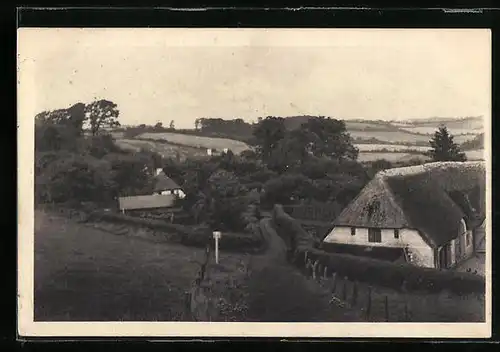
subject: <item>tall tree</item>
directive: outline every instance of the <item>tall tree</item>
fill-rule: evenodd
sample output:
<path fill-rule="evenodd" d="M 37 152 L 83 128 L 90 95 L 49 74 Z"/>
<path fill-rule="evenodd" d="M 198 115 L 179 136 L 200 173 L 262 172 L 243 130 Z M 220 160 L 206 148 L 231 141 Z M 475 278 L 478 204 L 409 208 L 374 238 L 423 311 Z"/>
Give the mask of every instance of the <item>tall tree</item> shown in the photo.
<path fill-rule="evenodd" d="M 91 132 L 93 136 L 97 135 L 103 127 L 113 127 L 120 126 L 120 123 L 118 121 L 119 111 L 116 104 L 110 101 L 102 99 L 104 100 L 99 100 L 87 105 L 85 111 L 88 117 L 88 121 L 90 126 Z"/>
<path fill-rule="evenodd" d="M 170 123 L 169 128 L 173 130 L 175 129 L 175 124 L 174 120 L 171 120 Z"/>
<path fill-rule="evenodd" d="M 346 126 L 344 121 L 330 118 L 321 117 L 312 117 L 300 126 L 304 132 L 307 151 L 315 156 L 320 157 L 325 156 L 333 159 L 340 160 L 348 159 L 352 160 L 356 160 L 359 152 L 352 143 L 351 137 L 347 131 Z"/>
<path fill-rule="evenodd" d="M 428 154 L 432 159 L 432 161 L 466 161 L 466 157 L 465 153 L 461 152 L 459 146 L 455 143 L 452 135 L 450 134 L 445 126 L 442 126 L 435 132 L 433 138 L 429 142 L 431 146 L 431 149 Z"/>
<path fill-rule="evenodd" d="M 286 133 L 286 127 L 285 129 L 284 119 L 280 117 L 276 117 L 268 116 L 257 124 L 253 132 L 257 146 L 257 148 L 264 161 L 268 161 L 272 153 L 276 148 L 281 140 L 285 137 Z"/>

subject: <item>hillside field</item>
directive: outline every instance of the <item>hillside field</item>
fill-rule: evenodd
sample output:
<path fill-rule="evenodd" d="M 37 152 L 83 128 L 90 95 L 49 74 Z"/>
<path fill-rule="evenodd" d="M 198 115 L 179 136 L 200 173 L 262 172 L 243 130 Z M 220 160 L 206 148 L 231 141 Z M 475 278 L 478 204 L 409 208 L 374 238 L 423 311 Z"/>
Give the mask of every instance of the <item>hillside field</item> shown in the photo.
<path fill-rule="evenodd" d="M 157 142 L 149 140 L 131 139 L 116 139 L 116 143 L 121 149 L 137 152 L 142 149 L 144 149 L 156 152 L 166 158 L 176 158 L 178 155 L 181 160 L 189 158 L 200 158 L 207 157 L 207 153 L 206 149 L 191 147 L 187 145 L 177 145 L 164 142 Z"/>
<path fill-rule="evenodd" d="M 424 160 L 428 160 L 428 158 L 422 154 L 409 153 L 401 152 L 377 152 L 367 151 L 363 152 L 361 151 L 358 156 L 358 160 L 361 162 L 370 162 L 381 159 L 384 159 L 391 162 L 407 162 L 411 160 L 417 158 Z M 484 150 L 472 150 L 470 151 L 465 151 L 468 160 L 474 161 L 475 160 L 484 160 Z"/>
<path fill-rule="evenodd" d="M 358 130 L 348 130 L 352 138 L 357 139 L 361 139 L 368 140 L 374 138 L 380 141 L 386 142 L 413 143 L 428 143 L 432 136 L 432 135 L 417 134 L 413 133 L 401 129 L 396 131 L 388 131 L 376 130 L 378 131 L 368 130 L 364 131 Z M 454 141 L 459 144 L 472 139 L 477 135 L 473 134 L 469 134 L 467 135 L 454 135 Z M 478 134 L 480 133 L 478 130 Z"/>
<path fill-rule="evenodd" d="M 226 148 L 231 149 L 236 155 L 250 148 L 246 143 L 231 139 L 221 138 L 205 137 L 186 134 L 174 133 L 165 133 L 161 132 L 159 133 L 144 133 L 137 136 L 136 139 L 159 140 L 163 140 L 166 142 L 170 142 L 175 144 L 198 148 L 202 148 L 206 150 L 210 148 L 220 151 Z"/>

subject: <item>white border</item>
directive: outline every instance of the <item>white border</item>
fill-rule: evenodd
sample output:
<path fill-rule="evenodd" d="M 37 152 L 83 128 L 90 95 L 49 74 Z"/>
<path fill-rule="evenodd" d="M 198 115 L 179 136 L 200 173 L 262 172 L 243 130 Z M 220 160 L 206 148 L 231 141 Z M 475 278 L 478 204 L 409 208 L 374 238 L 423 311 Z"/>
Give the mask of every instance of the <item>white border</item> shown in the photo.
<path fill-rule="evenodd" d="M 418 338 L 486 338 L 491 336 L 491 245 L 492 224 L 490 215 L 486 219 L 486 323 L 255 323 L 240 323 L 134 322 L 33 322 L 33 314 L 34 211 L 34 111 L 30 111 L 30 100 L 37 95 L 33 69 L 34 61 L 28 56 L 21 57 L 19 53 L 25 53 L 30 46 L 44 45 L 44 33 L 58 31 L 61 37 L 84 40 L 82 33 L 98 36 L 105 30 L 115 36 L 115 43 L 126 40 L 130 34 L 144 34 L 149 31 L 164 31 L 168 33 L 169 45 L 188 46 L 198 46 L 202 43 L 213 46 L 239 46 L 260 45 L 295 46 L 299 43 L 304 46 L 332 45 L 330 33 L 334 31 L 352 35 L 364 33 L 368 45 L 372 39 L 370 34 L 385 32 L 426 32 L 432 35 L 436 30 L 428 29 L 269 29 L 75 29 L 49 29 L 31 28 L 18 30 L 18 211 L 18 334 L 22 337 L 182 337 L 365 337 L 371 338 L 392 337 Z M 487 163 L 487 209 L 491 210 L 491 116 L 485 116 L 485 151 Z M 483 29 L 454 29 L 450 31 L 467 33 L 482 31 L 491 44 L 491 31 Z M 145 35 L 143 45 L 159 45 L 163 40 Z M 336 36 L 334 45 L 349 46 L 349 36 Z M 27 41 L 35 33 L 39 39 Z M 404 45 L 404 41 L 398 41 L 397 45 Z M 384 45 L 392 45 L 388 40 Z"/>

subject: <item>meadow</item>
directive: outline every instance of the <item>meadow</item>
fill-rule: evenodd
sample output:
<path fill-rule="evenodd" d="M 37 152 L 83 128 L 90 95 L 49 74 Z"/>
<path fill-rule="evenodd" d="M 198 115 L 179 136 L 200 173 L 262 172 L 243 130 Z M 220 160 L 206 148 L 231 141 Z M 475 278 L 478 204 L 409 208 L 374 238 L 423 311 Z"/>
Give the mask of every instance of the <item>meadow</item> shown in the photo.
<path fill-rule="evenodd" d="M 84 225 L 59 215 L 36 210 L 35 215 L 35 252 L 34 279 L 35 321 L 185 321 L 185 294 L 191 287 L 205 256 L 204 249 L 185 246 L 143 237 L 113 234 L 102 229 Z M 234 276 L 241 272 L 240 268 L 247 258 L 241 255 L 223 252 L 220 257 L 219 273 L 213 277 L 216 285 L 223 285 L 229 279 L 228 273 Z"/>
<path fill-rule="evenodd" d="M 165 142 L 147 140 L 133 139 L 116 139 L 115 143 L 122 149 L 137 152 L 143 149 L 145 149 L 156 152 L 166 158 L 176 158 L 178 155 L 181 160 L 189 158 L 195 158 L 206 157 L 207 153 L 206 149 L 198 148 L 185 145 L 178 145 Z"/>
<path fill-rule="evenodd" d="M 363 139 L 368 140 L 374 138 L 381 141 L 385 142 L 412 143 L 428 143 L 432 136 L 433 135 L 419 134 L 409 132 L 402 129 L 395 131 L 387 131 L 379 130 L 375 131 L 371 130 L 367 130 L 363 131 L 359 130 L 348 130 L 351 135 L 354 139 Z M 459 144 L 472 139 L 476 136 L 473 134 L 462 135 L 454 135 L 454 141 Z M 435 132 L 436 128 L 431 130 Z M 478 130 L 478 134 L 480 133 Z"/>
<path fill-rule="evenodd" d="M 221 138 L 205 137 L 186 134 L 163 132 L 158 133 L 148 132 L 140 134 L 135 138 L 139 139 L 158 140 L 163 140 L 166 142 L 170 142 L 175 144 L 198 148 L 204 148 L 205 150 L 211 148 L 220 151 L 226 148 L 231 149 L 236 155 L 250 148 L 246 143 L 231 139 Z"/>

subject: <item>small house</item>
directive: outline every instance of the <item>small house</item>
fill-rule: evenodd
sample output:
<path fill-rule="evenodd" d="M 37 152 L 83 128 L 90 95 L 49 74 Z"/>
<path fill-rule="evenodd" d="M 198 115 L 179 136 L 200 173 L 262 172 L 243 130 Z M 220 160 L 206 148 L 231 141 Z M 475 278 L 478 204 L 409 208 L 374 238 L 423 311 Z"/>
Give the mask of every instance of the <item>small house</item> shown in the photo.
<path fill-rule="evenodd" d="M 174 181 L 164 173 L 164 172 L 160 167 L 156 171 L 154 189 L 154 194 L 165 195 L 170 195 L 172 194 L 176 196 L 181 199 L 185 198 L 185 194 L 181 187 Z"/>
<path fill-rule="evenodd" d="M 420 266 L 441 269 L 451 268 L 468 258 L 474 253 L 478 236 L 484 237 L 485 205 L 485 182 L 486 178 L 484 162 L 441 162 L 408 167 L 390 169 L 379 172 L 364 188 L 360 193 L 340 214 L 334 222 L 334 226 L 324 239 L 324 244 L 336 244 L 353 248 L 383 249 L 396 248 L 401 249 L 404 261 Z"/>

